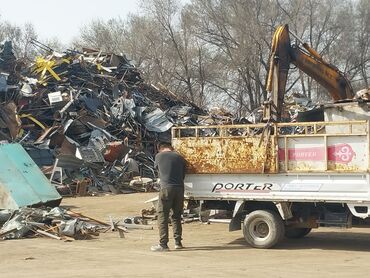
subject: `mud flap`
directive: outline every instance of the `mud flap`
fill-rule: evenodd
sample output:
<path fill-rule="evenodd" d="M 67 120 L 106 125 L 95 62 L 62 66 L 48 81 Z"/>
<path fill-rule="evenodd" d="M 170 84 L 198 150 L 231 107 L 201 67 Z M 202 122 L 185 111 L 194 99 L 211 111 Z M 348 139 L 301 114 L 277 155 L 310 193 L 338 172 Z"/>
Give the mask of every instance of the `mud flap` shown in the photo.
<path fill-rule="evenodd" d="M 233 216 L 230 223 L 229 224 L 229 231 L 232 231 L 241 230 L 242 215 L 241 212 L 243 211 L 244 207 L 245 201 L 237 201 L 234 208 L 233 215 Z"/>

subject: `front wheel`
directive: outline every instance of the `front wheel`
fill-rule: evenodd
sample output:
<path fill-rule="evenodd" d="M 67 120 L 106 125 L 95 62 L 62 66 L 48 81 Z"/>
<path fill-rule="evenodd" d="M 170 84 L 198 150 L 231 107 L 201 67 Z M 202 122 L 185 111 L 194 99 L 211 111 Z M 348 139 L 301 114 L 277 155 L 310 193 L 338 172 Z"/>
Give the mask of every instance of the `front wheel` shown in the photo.
<path fill-rule="evenodd" d="M 247 215 L 244 221 L 243 230 L 244 237 L 248 244 L 256 248 L 270 248 L 276 245 L 283 239 L 285 231 L 285 227 L 281 218 L 278 214 L 272 211 L 266 210 L 256 210 Z"/>
<path fill-rule="evenodd" d="M 290 239 L 297 239 L 302 238 L 311 232 L 311 228 L 286 228 L 285 231 L 285 237 L 289 238 Z"/>

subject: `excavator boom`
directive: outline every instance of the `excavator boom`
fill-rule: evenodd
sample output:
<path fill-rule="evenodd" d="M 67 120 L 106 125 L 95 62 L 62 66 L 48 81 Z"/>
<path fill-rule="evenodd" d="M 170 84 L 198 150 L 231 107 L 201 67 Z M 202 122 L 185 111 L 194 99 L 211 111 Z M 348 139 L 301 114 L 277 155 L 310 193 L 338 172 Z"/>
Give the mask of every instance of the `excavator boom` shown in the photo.
<path fill-rule="evenodd" d="M 271 118 L 276 121 L 280 121 L 284 100 L 284 96 L 286 92 L 286 85 L 290 63 L 294 64 L 296 67 L 314 79 L 328 91 L 334 101 L 337 101 L 354 98 L 354 94 L 350 83 L 343 73 L 339 71 L 336 67 L 324 61 L 320 54 L 313 49 L 306 43 L 302 43 L 303 49 L 297 46 L 292 46 L 290 40 L 290 34 L 288 24 L 277 28 L 273 37 L 269 69 L 266 88 L 270 95 L 270 102 L 273 108 L 265 113 L 265 118 Z"/>

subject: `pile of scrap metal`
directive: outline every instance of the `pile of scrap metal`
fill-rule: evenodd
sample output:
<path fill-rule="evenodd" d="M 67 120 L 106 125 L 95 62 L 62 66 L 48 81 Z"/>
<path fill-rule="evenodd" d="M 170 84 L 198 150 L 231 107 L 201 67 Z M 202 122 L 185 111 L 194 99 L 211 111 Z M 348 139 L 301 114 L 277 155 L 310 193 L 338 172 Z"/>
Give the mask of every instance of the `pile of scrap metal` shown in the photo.
<path fill-rule="evenodd" d="M 212 118 L 206 112 L 190 102 L 182 100 L 161 85 L 156 86 L 145 83 L 138 70 L 123 56 L 87 49 L 81 52 L 69 50 L 62 54 L 51 51 L 46 55 L 37 58 L 34 63 L 28 65 L 14 56 L 11 43 L 7 41 L 0 49 L 0 141 L 16 142 L 22 145 L 41 169 L 51 180 L 62 194 L 83 194 L 105 191 L 117 193 L 129 190 L 138 191 L 154 190 L 156 187 L 152 179 L 156 176 L 153 159 L 158 141 L 170 141 L 170 128 L 174 125 L 196 125 L 205 120 L 209 122 Z"/>
<path fill-rule="evenodd" d="M 15 210 L 0 210 L 0 225 L 2 224 L 0 231 L 0 239 L 18 239 L 28 237 L 47 237 L 60 240 L 81 239 L 88 239 L 93 236 L 97 236 L 102 232 L 106 232 L 111 229 L 110 225 L 95 219 L 89 218 L 79 214 L 58 207 L 50 208 L 31 208 L 25 207 Z"/>
<path fill-rule="evenodd" d="M 294 93 L 287 94 L 284 98 L 284 104 L 282 108 L 281 115 L 281 122 L 314 121 L 318 121 L 322 119 L 316 117 L 324 114 L 316 114 L 318 108 L 319 110 L 321 106 L 319 103 L 315 103 L 309 98 L 298 92 L 292 92 Z M 255 124 L 260 123 L 266 121 L 264 118 L 264 107 L 263 105 L 255 109 L 245 117 L 245 121 Z"/>

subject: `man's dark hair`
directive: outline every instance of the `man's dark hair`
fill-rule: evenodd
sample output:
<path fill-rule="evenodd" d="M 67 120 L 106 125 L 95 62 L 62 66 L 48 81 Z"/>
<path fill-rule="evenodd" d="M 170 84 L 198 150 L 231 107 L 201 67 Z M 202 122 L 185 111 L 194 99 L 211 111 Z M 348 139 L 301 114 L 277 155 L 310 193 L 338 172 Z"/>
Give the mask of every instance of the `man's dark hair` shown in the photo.
<path fill-rule="evenodd" d="M 173 148 L 171 144 L 172 143 L 166 142 L 162 142 L 158 143 L 158 150 L 159 150 L 163 149 L 168 148 L 172 150 L 173 150 Z"/>

